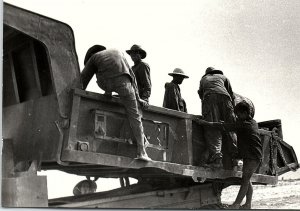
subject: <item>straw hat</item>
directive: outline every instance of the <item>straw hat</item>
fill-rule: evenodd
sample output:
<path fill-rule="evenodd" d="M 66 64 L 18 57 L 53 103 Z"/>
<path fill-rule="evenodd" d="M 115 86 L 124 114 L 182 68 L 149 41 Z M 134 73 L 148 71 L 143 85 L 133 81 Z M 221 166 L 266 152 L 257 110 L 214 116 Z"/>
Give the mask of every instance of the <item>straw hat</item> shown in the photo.
<path fill-rule="evenodd" d="M 172 73 L 167 74 L 171 76 L 177 75 L 182 76 L 185 78 L 189 78 L 190 77 L 186 75 L 183 70 L 179 68 L 175 68 Z"/>

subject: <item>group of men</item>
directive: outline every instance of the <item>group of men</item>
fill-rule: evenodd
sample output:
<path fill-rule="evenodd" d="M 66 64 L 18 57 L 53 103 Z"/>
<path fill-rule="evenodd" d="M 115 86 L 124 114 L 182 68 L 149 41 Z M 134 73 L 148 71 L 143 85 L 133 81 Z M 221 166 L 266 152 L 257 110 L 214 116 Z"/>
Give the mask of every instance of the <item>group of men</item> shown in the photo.
<path fill-rule="evenodd" d="M 207 147 L 207 155 L 204 160 L 205 165 L 210 165 L 215 168 L 222 167 L 222 160 L 223 156 L 221 150 L 224 138 L 226 139 L 226 148 L 232 158 L 242 158 L 244 163 L 242 180 L 240 189 L 237 198 L 230 208 L 245 208 L 250 209 L 251 205 L 253 190 L 250 179 L 252 175 L 261 163 L 262 155 L 262 144 L 259 135 L 257 122 L 253 119 L 254 113 L 254 108 L 253 104 L 245 101 L 235 104 L 235 95 L 232 90 L 230 83 L 221 70 L 217 70 L 212 67 L 208 67 L 200 81 L 198 93 L 202 103 L 202 119 L 195 118 L 194 120 L 198 123 L 208 127 L 204 130 L 204 135 Z M 110 96 L 114 92 L 118 93 L 119 97 L 125 108 L 132 131 L 137 143 L 137 159 L 147 161 L 151 161 L 145 149 L 149 142 L 145 136 L 141 119 L 142 113 L 140 108 L 147 108 L 149 105 L 149 98 L 151 94 L 150 66 L 141 60 L 146 57 L 147 53 L 138 45 L 134 45 L 127 51 L 135 65 L 130 67 L 123 53 L 115 49 L 107 49 L 103 46 L 99 45 L 94 45 L 87 52 L 84 61 L 85 66 L 81 74 L 83 88 L 84 90 L 95 73 L 96 74 L 98 86 L 105 91 L 105 95 Z M 179 85 L 188 77 L 181 68 L 175 68 L 173 72 L 168 74 L 174 78 L 170 83 L 165 83 L 165 91 L 163 107 L 183 112 L 187 112 L 186 103 L 182 97 Z M 240 204 L 246 195 L 246 202 L 242 207 Z"/>
<path fill-rule="evenodd" d="M 149 104 L 149 98 L 151 94 L 151 85 L 150 68 L 148 64 L 142 61 L 147 55 L 146 51 L 139 45 L 133 45 L 130 49 L 126 51 L 130 56 L 134 64 L 131 68 L 122 52 L 115 49 L 107 49 L 103 46 L 99 45 L 93 45 L 87 52 L 84 61 L 85 66 L 81 74 L 83 88 L 84 90 L 95 73 L 98 86 L 105 91 L 105 95 L 111 96 L 112 92 L 117 92 L 126 110 L 129 122 L 138 147 L 137 158 L 142 160 L 149 161 L 151 160 L 147 154 L 145 147 L 148 143 L 147 139 L 144 134 L 144 131 L 141 119 L 142 115 L 141 108 L 147 108 Z M 228 122 L 234 122 L 233 103 L 234 97 L 229 80 L 224 76 L 222 71 L 209 67 L 206 71 L 200 82 L 200 86 L 198 92 L 199 96 L 202 101 L 202 113 L 204 120 L 215 122 L 221 121 Z M 179 85 L 188 77 L 181 68 L 175 68 L 173 72 L 168 74 L 174 78 L 171 82 L 165 84 L 165 91 L 163 107 L 183 112 L 187 112 L 186 101 L 182 98 Z M 205 129 L 205 139 L 207 143 L 209 155 L 207 159 L 207 162 L 217 167 L 222 165 L 222 155 L 221 151 L 222 141 L 222 134 L 218 129 L 210 128 Z M 231 138 L 232 148 L 232 153 L 236 153 L 236 137 L 234 132 L 227 134 Z"/>

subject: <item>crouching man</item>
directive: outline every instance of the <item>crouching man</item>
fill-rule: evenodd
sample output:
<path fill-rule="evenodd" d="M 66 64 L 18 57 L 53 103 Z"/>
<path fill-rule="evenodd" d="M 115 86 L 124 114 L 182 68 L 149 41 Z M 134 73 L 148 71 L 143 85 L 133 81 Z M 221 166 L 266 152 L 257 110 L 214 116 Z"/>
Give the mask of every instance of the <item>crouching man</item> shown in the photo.
<path fill-rule="evenodd" d="M 123 53 L 115 49 L 107 49 L 103 46 L 99 45 L 93 45 L 87 52 L 84 61 L 85 66 L 81 74 L 81 80 L 83 85 L 83 89 L 86 89 L 87 85 L 95 73 L 96 75 L 98 86 L 105 91 L 105 95 L 111 95 L 112 91 L 118 93 L 119 97 L 125 108 L 132 132 L 137 142 L 137 158 L 146 161 L 151 161 L 145 150 L 145 139 L 141 118 L 141 114 L 138 108 L 138 103 L 140 103 L 143 108 L 148 106 L 148 103 L 140 98 L 138 92 L 135 77 Z"/>

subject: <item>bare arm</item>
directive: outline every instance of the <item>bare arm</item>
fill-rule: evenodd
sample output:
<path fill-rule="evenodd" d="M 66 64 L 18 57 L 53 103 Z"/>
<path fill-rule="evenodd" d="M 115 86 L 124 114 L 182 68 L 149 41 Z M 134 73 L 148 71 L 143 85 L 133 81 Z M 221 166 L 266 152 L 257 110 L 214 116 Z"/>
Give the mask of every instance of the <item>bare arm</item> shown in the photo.
<path fill-rule="evenodd" d="M 85 90 L 89 82 L 90 81 L 97 70 L 97 68 L 93 64 L 91 59 L 90 59 L 84 68 L 81 73 L 81 76 L 82 88 Z"/>

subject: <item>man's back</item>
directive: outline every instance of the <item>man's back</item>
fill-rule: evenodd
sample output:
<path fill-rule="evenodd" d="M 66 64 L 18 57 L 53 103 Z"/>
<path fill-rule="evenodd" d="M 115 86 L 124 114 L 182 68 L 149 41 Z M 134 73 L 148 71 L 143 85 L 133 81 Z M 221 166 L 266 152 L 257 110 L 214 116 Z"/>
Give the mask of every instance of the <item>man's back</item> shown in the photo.
<path fill-rule="evenodd" d="M 93 55 L 87 65 L 89 65 L 89 63 L 92 63 L 97 69 L 96 74 L 98 74 L 102 77 L 107 78 L 112 78 L 121 75 L 126 74 L 130 75 L 130 71 L 129 70 L 130 68 L 127 61 L 123 54 L 119 51 L 115 49 L 109 49 L 97 53 Z"/>
<path fill-rule="evenodd" d="M 228 80 L 224 75 L 220 74 L 207 74 L 209 75 L 205 75 L 201 80 L 200 84 L 200 88 L 203 89 L 203 97 L 205 97 L 205 95 L 214 93 L 215 94 L 221 94 L 230 96 L 229 92 L 226 87 L 228 82 L 227 82 Z"/>

